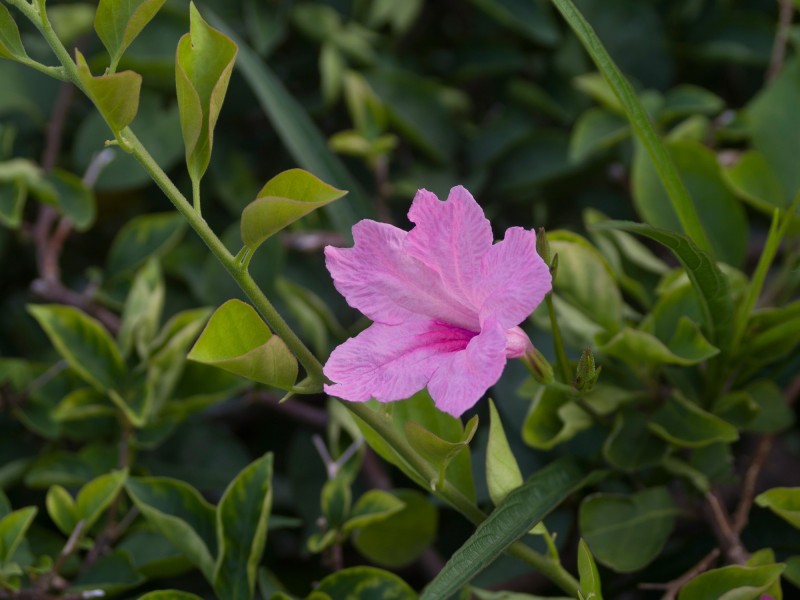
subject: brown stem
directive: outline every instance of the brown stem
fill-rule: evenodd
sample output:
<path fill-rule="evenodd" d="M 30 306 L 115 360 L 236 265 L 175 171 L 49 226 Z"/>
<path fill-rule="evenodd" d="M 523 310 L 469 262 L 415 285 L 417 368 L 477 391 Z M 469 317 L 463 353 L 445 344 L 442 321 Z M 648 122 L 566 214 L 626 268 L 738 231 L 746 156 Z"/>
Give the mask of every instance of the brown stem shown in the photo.
<path fill-rule="evenodd" d="M 740 539 L 738 532 L 734 530 L 730 516 L 727 510 L 714 491 L 710 491 L 705 496 L 708 512 L 712 519 L 713 529 L 723 551 L 730 562 L 736 564 L 745 564 L 749 556 Z"/>
<path fill-rule="evenodd" d="M 745 473 L 742 484 L 742 493 L 733 518 L 733 530 L 739 535 L 747 525 L 749 513 L 753 504 L 757 489 L 757 483 L 759 475 L 769 455 L 774 443 L 775 437 L 772 435 L 765 435 L 759 441 L 752 459 Z"/>
<path fill-rule="evenodd" d="M 660 600 L 675 600 L 681 588 L 687 583 L 710 568 L 718 558 L 721 552 L 718 547 L 714 549 L 687 571 L 679 577 L 671 581 L 664 583 L 644 583 L 639 585 L 639 589 L 652 590 L 664 590 L 665 592 Z"/>
<path fill-rule="evenodd" d="M 765 77 L 767 82 L 773 81 L 781 71 L 783 66 L 793 18 L 794 14 L 794 5 L 793 0 L 779 0 L 779 16 L 777 29 L 773 45 L 769 66 Z"/>

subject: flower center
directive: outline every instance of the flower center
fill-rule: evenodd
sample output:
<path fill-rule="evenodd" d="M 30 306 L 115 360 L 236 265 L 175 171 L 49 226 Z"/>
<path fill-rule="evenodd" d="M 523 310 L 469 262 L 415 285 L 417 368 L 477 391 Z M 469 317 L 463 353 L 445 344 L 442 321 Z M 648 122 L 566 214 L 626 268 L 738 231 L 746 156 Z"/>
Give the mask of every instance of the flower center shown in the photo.
<path fill-rule="evenodd" d="M 437 321 L 433 321 L 430 329 L 424 334 L 425 340 L 425 345 L 435 347 L 438 352 L 456 352 L 465 350 L 470 340 L 479 333 L 448 323 Z"/>

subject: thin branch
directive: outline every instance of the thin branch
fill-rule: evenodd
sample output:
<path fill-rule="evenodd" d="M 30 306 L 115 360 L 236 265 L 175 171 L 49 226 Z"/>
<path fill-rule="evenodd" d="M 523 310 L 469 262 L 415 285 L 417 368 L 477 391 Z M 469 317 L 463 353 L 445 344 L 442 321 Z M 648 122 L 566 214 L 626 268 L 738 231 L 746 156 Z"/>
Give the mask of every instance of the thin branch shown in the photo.
<path fill-rule="evenodd" d="M 722 549 L 730 562 L 736 564 L 745 564 L 749 556 L 740 539 L 738 532 L 734 530 L 730 516 L 727 510 L 714 491 L 710 491 L 705 496 L 707 509 L 712 519 L 713 528 Z"/>
<path fill-rule="evenodd" d="M 794 4 L 793 0 L 778 0 L 779 4 L 779 16 L 777 29 L 773 44 L 769 66 L 765 78 L 767 82 L 773 81 L 781 71 L 783 66 L 792 23 L 794 14 Z"/>
<path fill-rule="evenodd" d="M 734 514 L 732 528 L 738 535 L 743 531 L 747 524 L 750 511 L 756 494 L 758 477 L 769 455 L 774 443 L 775 439 L 774 435 L 765 435 L 759 441 L 752 459 L 745 473 L 742 484 L 742 491 L 740 499 Z"/>
<path fill-rule="evenodd" d="M 644 590 L 664 590 L 665 592 L 660 600 L 675 600 L 681 588 L 687 583 L 710 568 L 715 562 L 721 554 L 719 548 L 715 548 L 687 571 L 679 577 L 671 581 L 664 583 L 642 583 L 638 587 Z"/>

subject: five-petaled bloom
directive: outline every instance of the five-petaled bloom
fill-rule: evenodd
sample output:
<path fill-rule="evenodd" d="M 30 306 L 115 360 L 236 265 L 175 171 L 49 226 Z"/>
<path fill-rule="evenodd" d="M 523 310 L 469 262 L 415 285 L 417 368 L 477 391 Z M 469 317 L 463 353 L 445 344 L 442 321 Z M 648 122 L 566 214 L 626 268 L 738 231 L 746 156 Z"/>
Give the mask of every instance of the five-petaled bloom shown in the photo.
<path fill-rule="evenodd" d="M 336 287 L 350 304 L 375 322 L 370 327 L 333 350 L 323 372 L 334 384 L 324 386 L 329 394 L 351 401 L 365 401 L 374 398 L 384 403 L 407 398 L 427 386 L 437 408 L 457 417 L 473 406 L 500 377 L 507 359 L 522 356 L 532 348 L 531 342 L 518 325 L 529 316 L 551 289 L 551 277 L 547 266 L 537 253 L 535 232 L 514 226 L 506 231 L 504 240 L 495 244 L 490 224 L 479 205 L 464 187 L 454 187 L 444 203 L 427 190 L 418 190 L 407 217 L 416 225 L 408 232 L 388 224 L 363 219 L 353 227 L 354 248 L 325 247 L 326 264 Z"/>

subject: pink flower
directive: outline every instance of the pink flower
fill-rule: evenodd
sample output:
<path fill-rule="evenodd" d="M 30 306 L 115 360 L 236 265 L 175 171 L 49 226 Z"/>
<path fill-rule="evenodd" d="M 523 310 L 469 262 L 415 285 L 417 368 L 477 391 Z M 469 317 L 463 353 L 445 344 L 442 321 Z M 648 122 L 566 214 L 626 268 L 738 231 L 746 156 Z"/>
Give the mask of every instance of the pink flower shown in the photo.
<path fill-rule="evenodd" d="M 460 186 L 453 188 L 444 203 L 427 190 L 418 191 L 407 216 L 416 225 L 408 232 L 387 224 L 364 219 L 353 227 L 354 248 L 325 248 L 326 264 L 336 287 L 350 304 L 375 322 L 369 328 L 334 349 L 323 371 L 334 384 L 324 386 L 327 393 L 351 401 L 368 401 L 371 397 L 385 403 L 407 398 L 426 386 L 438 409 L 457 417 L 473 406 L 500 377 L 507 359 L 521 356 L 533 348 L 527 336 L 518 326 L 539 304 L 552 287 L 549 269 L 536 252 L 535 233 L 516 226 L 507 230 L 504 240 L 494 245 L 491 225 L 470 193 Z"/>

